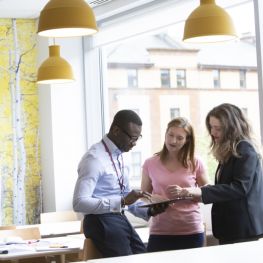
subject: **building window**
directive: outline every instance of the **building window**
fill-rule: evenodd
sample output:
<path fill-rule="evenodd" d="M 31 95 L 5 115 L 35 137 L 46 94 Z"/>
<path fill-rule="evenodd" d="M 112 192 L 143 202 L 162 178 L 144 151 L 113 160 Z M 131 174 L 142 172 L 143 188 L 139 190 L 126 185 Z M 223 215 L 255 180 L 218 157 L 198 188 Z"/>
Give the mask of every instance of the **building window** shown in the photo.
<path fill-rule="evenodd" d="M 141 177 L 141 164 L 142 166 L 141 159 L 141 152 L 131 152 L 131 175 L 130 173 L 131 178 L 129 179 L 134 179 L 134 180 L 142 178 Z"/>
<path fill-rule="evenodd" d="M 171 120 L 175 118 L 180 117 L 180 108 L 170 108 L 170 116 Z"/>
<path fill-rule="evenodd" d="M 137 69 L 128 69 L 127 72 L 128 84 L 128 88 L 134 88 L 138 87 L 138 78 Z"/>
<path fill-rule="evenodd" d="M 222 57 L 218 63 L 217 58 L 221 57 L 217 45 L 200 45 L 200 51 L 196 52 L 195 48 L 183 50 L 178 45 L 182 38 L 177 34 L 171 33 L 185 25 L 181 22 L 173 25 L 172 32 L 170 25 L 157 32 L 144 30 L 133 38 L 133 34 L 125 36 L 128 31 L 132 32 L 133 26 L 127 21 L 121 25 L 125 33 L 122 37 L 117 29 L 110 32 L 116 32 L 116 42 L 109 39 L 105 33 L 105 42 L 108 38 L 109 43 L 102 46 L 102 57 L 119 67 L 110 67 L 109 63 L 105 82 L 101 81 L 105 90 L 105 106 L 101 107 L 105 111 L 100 115 L 105 116 L 105 133 L 109 128 L 109 124 L 117 110 L 124 109 L 138 109 L 143 122 L 142 131 L 143 137 L 130 152 L 126 153 L 130 165 L 130 176 L 133 178 L 138 175 L 139 163 L 135 161 L 140 152 L 142 161 L 160 150 L 168 121 L 179 116 L 183 116 L 190 120 L 195 128 L 195 132 L 197 139 L 197 147 L 202 158 L 207 159 L 209 172 L 212 176 L 217 164 L 212 155 L 207 156 L 207 149 L 209 145 L 209 140 L 204 123 L 204 118 L 209 110 L 216 105 L 229 101 L 234 101 L 239 106 L 247 107 L 249 116 L 256 132 L 260 130 L 257 83 L 257 70 L 250 71 L 251 77 L 247 78 L 247 87 L 254 87 L 250 90 L 241 90 L 239 86 L 239 61 L 232 60 L 232 64 L 237 70 L 229 70 L 229 57 Z M 248 46 L 241 41 L 232 43 L 230 52 L 228 45 L 220 44 L 220 49 L 223 53 L 238 51 L 238 56 L 245 58 L 242 69 L 248 68 L 251 63 L 251 59 L 241 55 L 246 51 Z M 138 88 L 123 89 L 127 84 L 127 69 L 137 69 L 138 77 Z M 139 186 L 141 180 L 139 176 L 137 180 L 132 180 L 131 187 Z M 256 51 L 255 46 L 249 45 L 252 53 L 256 58 Z M 151 26 L 148 15 L 143 21 L 147 21 L 144 25 Z M 251 1 L 250 8 L 244 8 L 253 14 L 253 4 Z M 248 95 L 253 102 L 247 101 Z M 180 5 L 184 3 L 189 1 L 180 1 Z M 98 49 L 100 46 L 100 36 L 98 42 Z M 187 87 L 176 89 L 172 87 Z M 210 52 L 217 55 L 212 57 Z M 115 23 L 118 28 L 120 23 Z M 164 88 L 160 89 L 161 83 Z M 251 112 L 256 112 L 252 116 Z M 151 18 L 156 19 L 155 15 Z"/>
<path fill-rule="evenodd" d="M 246 88 L 246 70 L 241 70 L 239 71 L 240 79 L 240 88 Z"/>
<path fill-rule="evenodd" d="M 186 86 L 186 70 L 182 69 L 177 69 L 176 72 L 177 83 L 177 87 L 181 88 L 185 88 Z"/>
<path fill-rule="evenodd" d="M 220 70 L 216 69 L 217 70 L 213 70 L 213 87 L 216 88 L 220 88 Z"/>
<path fill-rule="evenodd" d="M 170 70 L 168 69 L 161 69 L 161 87 L 168 88 L 170 88 Z"/>

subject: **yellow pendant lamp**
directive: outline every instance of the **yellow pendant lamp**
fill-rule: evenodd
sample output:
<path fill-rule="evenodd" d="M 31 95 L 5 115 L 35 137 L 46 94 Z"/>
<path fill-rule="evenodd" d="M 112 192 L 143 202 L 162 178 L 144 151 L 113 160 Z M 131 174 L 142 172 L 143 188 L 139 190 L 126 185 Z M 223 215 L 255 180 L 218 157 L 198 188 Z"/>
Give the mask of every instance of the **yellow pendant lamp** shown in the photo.
<path fill-rule="evenodd" d="M 215 4 L 215 0 L 200 0 L 200 6 L 195 9 L 186 20 L 184 30 L 184 34 L 183 41 L 187 42 L 198 43 L 202 43 L 217 42 L 231 40 L 237 38 L 233 22 L 231 18 L 227 12 L 222 8 Z"/>
<path fill-rule="evenodd" d="M 68 37 L 81 36 L 93 34 L 98 31 L 94 14 L 92 8 L 83 0 L 50 0 L 42 10 L 40 14 L 38 28 L 38 35 L 46 37 Z"/>
<path fill-rule="evenodd" d="M 74 80 L 73 72 L 70 64 L 64 59 L 60 57 L 60 46 L 56 45 L 52 45 L 50 46 L 49 47 L 49 58 L 44 61 L 41 65 L 38 70 L 37 77 L 37 83 L 40 84 L 49 84 L 62 83 L 73 82 Z"/>

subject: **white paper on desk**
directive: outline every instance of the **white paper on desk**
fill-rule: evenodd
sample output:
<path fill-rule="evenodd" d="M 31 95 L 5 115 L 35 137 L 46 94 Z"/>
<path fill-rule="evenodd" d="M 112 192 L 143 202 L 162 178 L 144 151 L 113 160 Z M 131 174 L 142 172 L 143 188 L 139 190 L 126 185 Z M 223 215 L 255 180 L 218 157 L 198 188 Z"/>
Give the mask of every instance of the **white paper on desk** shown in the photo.
<path fill-rule="evenodd" d="M 31 246 L 27 244 L 11 244 L 13 245 L 8 245 L 2 246 L 1 245 L 0 250 L 7 250 L 9 254 L 16 253 L 26 252 L 31 251 L 35 251 L 34 247 Z"/>
<path fill-rule="evenodd" d="M 56 247 L 57 248 L 53 247 L 45 246 L 47 247 L 35 247 L 35 249 L 37 252 L 46 251 L 66 251 L 70 249 L 79 249 L 81 248 L 77 246 L 75 247 L 60 247 L 62 248 Z"/>
<path fill-rule="evenodd" d="M 27 242 L 20 237 L 16 236 L 12 236 L 14 237 L 9 237 L 1 238 L 0 241 L 0 245 L 4 245 L 19 244 L 27 244 Z"/>

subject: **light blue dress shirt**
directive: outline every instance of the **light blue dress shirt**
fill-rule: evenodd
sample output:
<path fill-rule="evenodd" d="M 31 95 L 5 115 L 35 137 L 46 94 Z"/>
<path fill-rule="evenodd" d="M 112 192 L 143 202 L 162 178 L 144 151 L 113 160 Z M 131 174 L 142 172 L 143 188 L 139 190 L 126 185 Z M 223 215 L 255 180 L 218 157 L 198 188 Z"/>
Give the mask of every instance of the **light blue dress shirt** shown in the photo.
<path fill-rule="evenodd" d="M 73 199 L 73 207 L 74 211 L 85 214 L 99 214 L 117 212 L 121 212 L 121 197 L 127 195 L 130 191 L 128 176 L 129 168 L 124 164 L 120 168 L 118 160 L 120 161 L 122 157 L 120 156 L 122 153 L 110 139 L 105 134 L 103 140 L 107 146 L 112 157 L 112 161 L 109 154 L 106 150 L 105 147 L 101 141 L 93 145 L 82 158 L 78 167 L 78 178 L 75 187 Z M 147 209 L 138 207 L 138 206 L 144 202 L 138 201 L 128 207 L 129 211 L 136 216 L 148 220 Z M 118 177 L 123 176 L 124 191 L 122 195 L 117 175 Z M 116 167 L 118 174 L 118 176 L 115 169 Z M 113 159 L 115 167 L 112 162 Z"/>

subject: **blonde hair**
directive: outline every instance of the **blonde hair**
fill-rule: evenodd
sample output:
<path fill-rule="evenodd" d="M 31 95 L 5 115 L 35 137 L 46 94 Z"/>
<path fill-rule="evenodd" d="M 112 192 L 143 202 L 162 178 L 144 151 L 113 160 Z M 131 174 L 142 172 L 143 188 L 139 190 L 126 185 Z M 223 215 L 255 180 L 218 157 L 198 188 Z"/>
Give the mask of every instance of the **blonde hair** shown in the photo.
<path fill-rule="evenodd" d="M 195 149 L 195 137 L 193 128 L 186 118 L 180 117 L 179 117 L 170 121 L 167 126 L 166 133 L 167 135 L 167 133 L 170 128 L 176 127 L 183 128 L 187 135 L 186 140 L 186 142 L 183 147 L 179 150 L 178 157 L 179 162 L 186 168 L 189 168 L 189 165 L 193 171 L 194 171 L 196 167 L 194 155 Z M 156 153 L 160 158 L 161 161 L 164 162 L 168 155 L 168 150 L 165 144 L 165 142 L 162 149 L 162 150 Z"/>

